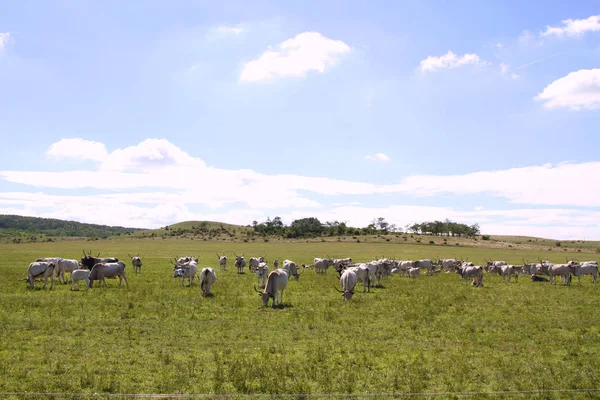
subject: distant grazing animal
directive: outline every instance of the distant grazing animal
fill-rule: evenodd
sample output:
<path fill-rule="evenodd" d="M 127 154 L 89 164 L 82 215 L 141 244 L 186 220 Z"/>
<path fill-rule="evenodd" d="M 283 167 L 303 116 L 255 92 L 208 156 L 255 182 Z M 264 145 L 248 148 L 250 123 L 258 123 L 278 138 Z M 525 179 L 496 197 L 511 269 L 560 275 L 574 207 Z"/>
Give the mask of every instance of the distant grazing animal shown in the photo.
<path fill-rule="evenodd" d="M 353 264 L 353 262 L 351 258 L 344 258 L 342 259 L 333 259 L 333 265 L 335 269 L 339 272 L 349 266 Z"/>
<path fill-rule="evenodd" d="M 54 262 L 41 261 L 37 262 L 37 261 L 30 264 L 28 268 L 28 281 L 32 289 L 34 288 L 34 284 L 35 278 L 44 276 L 44 282 L 43 289 L 45 289 L 47 282 L 49 276 L 51 280 L 51 284 L 50 289 L 54 288 L 53 287 L 54 279 L 54 271 L 56 266 Z"/>
<path fill-rule="evenodd" d="M 409 268 L 407 271 L 409 278 L 415 278 L 420 277 L 420 268 L 415 267 L 413 268 Z"/>
<path fill-rule="evenodd" d="M 71 273 L 75 270 L 79 268 L 79 262 L 74 259 L 65 259 L 59 258 L 57 263 L 56 272 L 56 276 L 61 283 L 67 283 L 65 279 L 65 272 Z"/>
<path fill-rule="evenodd" d="M 283 305 L 283 293 L 287 285 L 288 281 L 288 276 L 287 272 L 283 269 L 276 269 L 269 274 L 267 281 L 266 286 L 263 292 L 258 291 L 255 285 L 255 289 L 261 297 L 263 302 L 263 306 L 268 306 L 269 299 L 273 299 L 272 303 L 272 307 L 276 307 L 276 304 Z"/>
<path fill-rule="evenodd" d="M 398 261 L 398 268 L 400 273 L 402 274 L 403 272 L 406 273 L 409 268 L 413 268 L 415 266 L 415 262 L 411 260 L 401 260 L 403 261 Z"/>
<path fill-rule="evenodd" d="M 290 260 L 285 259 L 283 263 L 283 268 L 287 273 L 295 278 L 295 280 L 298 280 L 300 275 L 298 272 L 298 268 L 296 263 Z"/>
<path fill-rule="evenodd" d="M 135 273 L 141 273 L 142 262 L 140 256 L 139 258 L 139 253 L 135 256 L 127 255 L 131 258 L 131 262 Z"/>
<path fill-rule="evenodd" d="M 255 273 L 257 278 L 257 283 L 259 287 L 264 288 L 266 283 L 267 278 L 269 274 L 269 268 L 267 264 L 267 263 L 262 262 L 264 263 L 259 263 L 258 267 L 255 269 Z"/>
<path fill-rule="evenodd" d="M 515 281 L 518 281 L 518 274 L 513 265 L 492 265 L 488 266 L 488 272 L 492 273 L 496 273 L 501 276 L 502 276 L 502 281 L 505 282 L 505 278 L 508 277 L 508 282 L 509 284 L 512 276 L 516 277 L 515 278 Z"/>
<path fill-rule="evenodd" d="M 212 294 L 210 292 L 212 284 L 216 281 L 216 273 L 211 267 L 206 267 L 202 269 L 199 277 L 201 284 L 201 288 L 203 296 L 208 296 Z"/>
<path fill-rule="evenodd" d="M 238 274 L 242 274 L 244 273 L 243 270 L 246 264 L 246 262 L 244 258 L 244 254 L 242 254 L 242 256 L 235 255 L 235 252 L 234 254 L 236 258 L 235 265 L 238 271 Z"/>
<path fill-rule="evenodd" d="M 119 288 L 124 280 L 128 289 L 128 282 L 127 277 L 125 271 L 125 263 L 122 262 L 106 263 L 98 263 L 93 266 L 88 277 L 89 281 L 89 287 L 93 287 L 93 281 L 97 280 L 104 284 L 104 286 L 107 286 L 105 278 L 110 278 L 119 277 Z"/>
<path fill-rule="evenodd" d="M 264 261 L 264 257 L 251 257 L 248 261 L 249 270 L 252 272 L 255 272 L 261 262 L 265 262 Z"/>
<path fill-rule="evenodd" d="M 483 268 L 480 266 L 465 266 L 463 267 L 456 267 L 456 272 L 459 273 L 462 279 L 466 281 L 464 283 L 468 285 L 468 280 L 474 278 L 476 279 L 476 286 L 481 286 L 483 277 Z"/>
<path fill-rule="evenodd" d="M 485 260 L 486 262 L 486 270 L 487 272 L 491 272 L 493 268 L 494 267 L 498 267 L 503 265 L 507 265 L 508 264 L 504 261 L 491 261 Z"/>
<path fill-rule="evenodd" d="M 556 264 L 548 266 L 548 274 L 550 283 L 557 283 L 556 276 L 560 276 L 564 279 L 566 284 L 569 285 L 570 281 L 571 268 L 576 265 L 574 261 L 570 261 L 565 264 Z"/>
<path fill-rule="evenodd" d="M 114 257 L 105 258 L 93 257 L 91 254 L 91 250 L 87 255 L 84 250 L 84 257 L 81 258 L 81 264 L 86 267 L 86 268 L 91 270 L 95 264 L 102 263 L 112 263 L 119 262 L 118 258 Z"/>
<path fill-rule="evenodd" d="M 77 282 L 77 289 L 79 290 L 80 286 L 80 282 L 83 280 L 85 283 L 86 290 L 88 290 L 90 285 L 89 275 L 91 271 L 86 269 L 77 269 L 73 271 L 72 271 L 70 276 L 71 280 L 71 290 L 73 290 L 75 282 Z"/>
<path fill-rule="evenodd" d="M 346 269 L 342 274 L 339 281 L 342 286 L 343 290 L 335 289 L 341 293 L 345 300 L 351 300 L 354 293 L 354 289 L 357 283 L 358 279 L 356 273 L 350 269 Z"/>
<path fill-rule="evenodd" d="M 333 259 L 315 258 L 313 264 L 317 274 L 325 274 L 327 269 L 329 266 L 333 265 Z"/>
<path fill-rule="evenodd" d="M 227 258 L 225 255 L 219 256 L 218 252 L 217 255 L 219 262 L 220 267 L 222 271 L 225 271 L 226 269 L 227 262 Z"/>
<path fill-rule="evenodd" d="M 433 274 L 435 269 L 435 265 L 432 260 L 428 259 L 422 259 L 424 260 L 419 260 L 415 261 L 415 267 L 418 268 L 422 268 L 426 269 L 428 275 L 432 275 Z"/>

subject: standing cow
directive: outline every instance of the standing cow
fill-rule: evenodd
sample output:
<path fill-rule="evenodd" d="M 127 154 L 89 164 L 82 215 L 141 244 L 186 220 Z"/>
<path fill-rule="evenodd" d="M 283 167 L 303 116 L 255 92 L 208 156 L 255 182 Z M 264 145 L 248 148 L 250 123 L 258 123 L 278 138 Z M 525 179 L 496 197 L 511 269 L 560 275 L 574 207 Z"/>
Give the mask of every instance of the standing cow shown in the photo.
<path fill-rule="evenodd" d="M 217 255 L 220 267 L 222 271 L 225 271 L 226 269 L 227 261 L 227 257 L 224 255 L 220 256 L 217 252 Z"/>
<path fill-rule="evenodd" d="M 356 273 L 350 269 L 346 269 L 342 274 L 340 278 L 340 283 L 342 286 L 343 290 L 335 289 L 341 293 L 345 300 L 351 300 L 354 293 L 354 289 L 358 281 Z"/>
<path fill-rule="evenodd" d="M 206 267 L 202 269 L 199 277 L 201 284 L 201 288 L 203 296 L 210 296 L 211 294 L 210 292 L 212 284 L 216 281 L 216 273 L 211 267 Z"/>
<path fill-rule="evenodd" d="M 58 280 L 64 284 L 66 284 L 65 276 L 65 272 L 71 273 L 79 268 L 79 264 L 77 260 L 73 259 L 65 259 L 59 258 L 56 267 L 56 276 Z"/>
<path fill-rule="evenodd" d="M 85 256 L 81 258 L 81 264 L 87 268 L 87 269 L 91 270 L 95 264 L 102 263 L 114 263 L 119 262 L 118 258 L 114 257 L 105 258 L 93 257 L 91 254 L 91 250 L 87 255 L 84 250 L 83 255 Z"/>
<path fill-rule="evenodd" d="M 132 256 L 128 254 L 128 255 L 131 259 L 131 262 L 135 273 L 141 273 L 142 261 L 140 257 L 139 256 L 139 252 L 136 256 Z"/>
<path fill-rule="evenodd" d="M 44 284 L 42 288 L 45 289 L 47 282 L 49 276 L 51 280 L 51 284 L 50 289 L 54 288 L 53 287 L 54 279 L 55 263 L 53 262 L 41 261 L 37 261 L 30 264 L 28 268 L 28 281 L 32 290 L 34 287 L 35 278 L 44 276 Z"/>
<path fill-rule="evenodd" d="M 244 254 L 241 255 L 243 256 L 239 256 L 234 253 L 234 254 L 236 258 L 235 265 L 237 269 L 238 274 L 242 274 L 245 272 L 243 271 L 246 264 L 246 262 L 244 258 Z"/>
<path fill-rule="evenodd" d="M 121 262 L 115 262 L 113 263 L 98 263 L 93 266 L 88 277 L 89 281 L 89 287 L 93 287 L 93 281 L 96 280 L 100 281 L 100 284 L 104 283 L 104 286 L 107 286 L 105 278 L 110 278 L 119 277 L 119 287 L 121 286 L 123 279 L 128 289 L 128 282 L 127 277 L 125 273 L 125 263 Z"/>
<path fill-rule="evenodd" d="M 255 289 L 259 294 L 263 302 L 263 306 L 267 307 L 268 305 L 269 299 L 273 299 L 272 303 L 272 307 L 275 308 L 278 303 L 281 307 L 283 304 L 283 293 L 287 285 L 289 277 L 286 271 L 282 269 L 276 269 L 269 274 L 267 281 L 266 286 L 263 292 L 258 291 L 255 285 Z"/>

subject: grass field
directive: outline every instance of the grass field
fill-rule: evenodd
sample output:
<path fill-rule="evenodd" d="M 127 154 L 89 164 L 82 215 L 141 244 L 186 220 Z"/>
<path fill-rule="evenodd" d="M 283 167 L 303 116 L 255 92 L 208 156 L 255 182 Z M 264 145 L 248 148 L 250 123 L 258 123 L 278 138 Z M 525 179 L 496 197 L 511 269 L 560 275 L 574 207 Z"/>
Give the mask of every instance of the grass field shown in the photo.
<path fill-rule="evenodd" d="M 250 256 L 266 253 L 268 260 L 289 258 L 299 263 L 311 263 L 314 256 L 351 257 L 356 261 L 366 261 L 385 254 L 404 259 L 464 256 L 479 262 L 485 257 L 519 263 L 521 258 L 563 261 L 565 256 L 582 260 L 598 258 L 596 253 L 547 252 L 389 243 L 246 243 L 129 239 L 9 245 L 0 245 L 0 391 L 8 398 L 40 398 L 32 395 L 5 395 L 9 392 L 38 392 L 65 393 L 52 398 L 72 398 L 67 393 L 189 393 L 241 395 L 250 394 L 302 394 L 447 393 L 436 398 L 465 398 L 448 392 L 486 392 L 600 388 L 600 344 L 599 289 L 587 276 L 581 284 L 551 286 L 523 278 L 516 284 L 503 284 L 500 277 L 485 275 L 483 289 L 464 285 L 456 274 L 438 274 L 413 280 L 394 275 L 369 294 L 357 293 L 352 301 L 344 303 L 333 287 L 336 282 L 333 269 L 322 277 L 309 270 L 286 287 L 283 309 L 264 308 L 252 285 L 257 282 L 253 274 L 237 275 L 232 264 L 225 273 L 218 270 L 216 253 L 239 254 Z M 28 290 L 24 281 L 28 263 L 41 256 L 80 258 L 83 248 L 126 260 L 128 253 L 140 253 L 144 263 L 141 275 L 135 276 L 129 265 L 129 289 L 117 287 L 117 280 L 109 280 L 109 287 L 70 292 L 69 285 L 55 285 L 53 290 Z M 202 298 L 199 286 L 181 288 L 181 280 L 173 278 L 169 259 L 187 254 L 198 255 L 200 267 L 209 265 L 217 270 L 217 282 L 213 287 L 214 297 Z M 596 398 L 599 393 L 532 393 L 524 395 L 507 394 L 493 398 Z"/>

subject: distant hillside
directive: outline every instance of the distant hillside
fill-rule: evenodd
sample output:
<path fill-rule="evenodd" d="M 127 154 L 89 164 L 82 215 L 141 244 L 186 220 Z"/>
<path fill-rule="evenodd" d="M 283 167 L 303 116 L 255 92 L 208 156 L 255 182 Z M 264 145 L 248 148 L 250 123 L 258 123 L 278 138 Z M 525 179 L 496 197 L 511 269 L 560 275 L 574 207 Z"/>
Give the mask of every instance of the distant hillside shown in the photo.
<path fill-rule="evenodd" d="M 116 227 L 103 225 L 91 224 L 55 219 L 31 217 L 27 217 L 15 215 L 0 215 L 0 237 L 7 237 L 29 235 L 43 235 L 53 237 L 106 237 L 139 231 L 142 229 L 132 228 Z"/>
<path fill-rule="evenodd" d="M 132 236 L 139 237 L 160 237 L 165 238 L 169 237 L 190 238 L 204 238 L 225 239 L 244 238 L 253 232 L 253 228 L 248 226 L 236 225 L 211 221 L 185 221 L 152 230 L 146 230 L 134 233 Z"/>

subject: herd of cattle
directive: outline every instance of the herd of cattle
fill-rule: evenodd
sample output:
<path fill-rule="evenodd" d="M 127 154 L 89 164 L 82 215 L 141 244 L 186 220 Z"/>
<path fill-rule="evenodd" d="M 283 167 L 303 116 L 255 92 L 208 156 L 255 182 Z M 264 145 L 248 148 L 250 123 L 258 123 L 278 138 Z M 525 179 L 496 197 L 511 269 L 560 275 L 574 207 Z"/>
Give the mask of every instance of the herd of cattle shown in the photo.
<path fill-rule="evenodd" d="M 243 254 L 239 256 L 235 254 L 235 264 L 238 274 L 243 274 L 246 267 L 256 275 L 258 285 L 262 291 L 254 287 L 261 297 L 264 305 L 268 305 L 269 299 L 273 299 L 272 305 L 283 304 L 283 294 L 290 275 L 297 280 L 305 269 L 314 269 L 317 274 L 326 274 L 328 267 L 333 267 L 337 272 L 342 290 L 336 288 L 347 301 L 353 297 L 355 287 L 359 282 L 363 284 L 363 292 L 369 291 L 372 285 L 379 286 L 381 280 L 395 274 L 405 275 L 411 278 L 419 278 L 423 269 L 425 274 L 432 275 L 442 272 L 457 272 L 467 285 L 483 286 L 484 271 L 501 276 L 503 281 L 518 280 L 519 275 L 529 275 L 533 281 L 543 281 L 556 284 L 559 276 L 568 286 L 573 275 L 580 281 L 581 275 L 591 275 L 595 284 L 598 277 L 598 261 L 579 262 L 567 259 L 565 264 L 556 264 L 540 259 L 538 263 L 527 263 L 524 259 L 522 265 L 510 265 L 503 261 L 486 261 L 485 265 L 475 265 L 471 262 L 456 259 L 420 260 L 394 260 L 383 258 L 364 263 L 354 263 L 351 258 L 335 259 L 329 258 L 315 258 L 312 265 L 298 264 L 290 260 L 284 260 L 280 269 L 278 260 L 273 260 L 271 273 L 265 257 L 250 257 L 247 262 Z M 66 283 L 65 273 L 70 272 L 71 290 L 83 280 L 88 290 L 96 279 L 106 286 L 105 278 L 119 278 L 119 287 L 124 280 L 128 288 L 128 282 L 125 270 L 125 263 L 114 257 L 100 258 L 84 251 L 84 256 L 79 260 L 54 257 L 37 259 L 29 265 L 27 279 L 32 289 L 36 279 L 44 278 L 44 289 L 49 277 L 53 288 L 55 276 L 61 283 Z M 182 287 L 187 279 L 190 287 L 198 275 L 203 296 L 211 296 L 211 287 L 216 280 L 216 274 L 214 268 L 206 267 L 198 273 L 198 258 L 191 256 L 173 258 L 173 277 L 180 277 Z M 141 273 L 142 262 L 139 255 L 133 256 L 129 255 L 135 273 Z M 217 254 L 220 269 L 226 271 L 228 260 L 226 256 Z"/>

